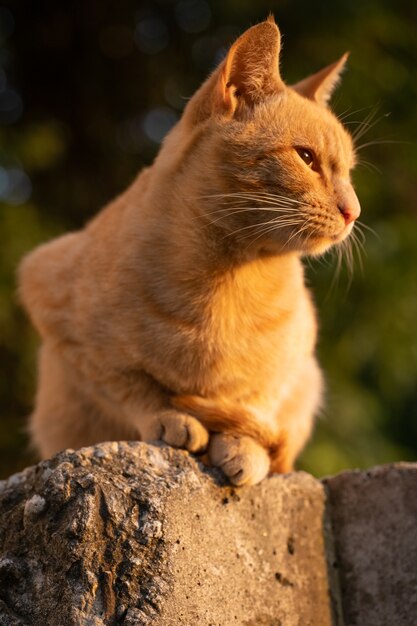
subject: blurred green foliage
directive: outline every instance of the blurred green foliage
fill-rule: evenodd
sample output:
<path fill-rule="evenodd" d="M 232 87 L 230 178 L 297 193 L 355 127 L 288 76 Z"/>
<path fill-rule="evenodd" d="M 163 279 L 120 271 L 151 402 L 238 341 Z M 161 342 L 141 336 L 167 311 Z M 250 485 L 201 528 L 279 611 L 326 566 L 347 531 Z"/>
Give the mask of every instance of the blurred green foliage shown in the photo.
<path fill-rule="evenodd" d="M 291 83 L 340 57 L 345 50 L 351 50 L 349 69 L 332 104 L 352 131 L 372 112 L 376 122 L 360 140 L 367 145 L 358 152 L 366 162 L 356 170 L 355 181 L 363 209 L 363 220 L 377 235 L 367 231 L 362 271 L 357 257 L 352 277 L 345 267 L 335 281 L 336 258 L 332 255 L 308 264 L 308 279 L 314 290 L 321 318 L 320 357 L 327 379 L 327 404 L 312 440 L 301 460 L 300 466 L 318 475 L 391 461 L 416 459 L 417 447 L 417 233 L 416 183 L 417 177 L 417 86 L 415 70 L 417 63 L 417 4 L 384 0 L 312 3 L 305 0 L 256 1 L 252 0 L 169 0 L 111 3 L 82 0 L 70 3 L 39 3 L 5 2 L 0 9 L 0 475 L 7 475 L 33 460 L 24 434 L 25 422 L 34 397 L 37 340 L 15 297 L 15 269 L 23 254 L 42 241 L 81 225 L 107 201 L 126 186 L 141 167 L 152 160 L 164 133 L 180 114 L 186 100 L 223 55 L 229 43 L 240 32 L 273 10 L 283 35 L 282 74 Z"/>

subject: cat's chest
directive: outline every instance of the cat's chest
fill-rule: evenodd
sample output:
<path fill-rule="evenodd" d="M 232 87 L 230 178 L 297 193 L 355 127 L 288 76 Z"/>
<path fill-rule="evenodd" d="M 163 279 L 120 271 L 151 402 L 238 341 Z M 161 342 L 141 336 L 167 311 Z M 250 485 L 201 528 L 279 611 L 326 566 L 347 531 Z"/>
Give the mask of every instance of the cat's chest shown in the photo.
<path fill-rule="evenodd" d="M 299 263 L 291 264 L 283 267 L 273 258 L 269 265 L 265 265 L 245 268 L 238 275 L 215 294 L 211 301 L 209 310 L 207 334 L 212 336 L 218 350 L 224 353 L 225 358 L 232 358 L 234 354 L 241 356 L 250 353 L 266 360 L 282 359 L 290 352 L 304 350 L 308 343 L 314 342 L 315 328 L 315 313 L 308 290 L 304 285 L 302 269 Z"/>
<path fill-rule="evenodd" d="M 178 393 L 210 395 L 232 390 L 237 396 L 246 388 L 275 385 L 291 378 L 307 354 L 311 354 L 315 341 L 315 315 L 308 292 L 304 286 L 302 272 L 298 263 L 277 266 L 263 263 L 261 267 L 244 267 L 226 280 L 212 284 L 208 281 L 187 292 L 178 289 L 173 300 L 164 299 L 142 298 L 135 318 L 138 332 L 126 334 L 126 351 L 130 352 L 136 364 L 140 364 L 166 387 Z"/>
<path fill-rule="evenodd" d="M 250 307 L 233 306 L 229 301 L 226 311 L 214 310 L 199 328 L 191 332 L 185 327 L 175 333 L 170 342 L 170 350 L 166 349 L 168 343 L 161 343 L 160 363 L 164 363 L 161 372 L 167 386 L 179 393 L 195 393 L 206 396 L 224 394 L 239 397 L 256 389 L 271 390 L 282 388 L 294 377 L 294 373 L 299 370 L 307 355 L 312 352 L 315 341 L 315 323 L 314 312 L 307 297 L 302 297 L 291 307 L 266 306 Z"/>
<path fill-rule="evenodd" d="M 306 354 L 310 354 L 315 342 L 316 328 L 315 315 L 307 294 L 298 295 L 294 302 L 288 303 L 278 302 L 258 303 L 251 306 L 232 308 L 228 314 L 213 320 L 211 339 L 214 353 L 218 357 L 213 359 L 213 367 L 221 368 L 224 376 L 228 371 L 261 376 L 270 376 L 279 371 L 281 376 L 285 378 L 285 371 L 293 366 Z"/>

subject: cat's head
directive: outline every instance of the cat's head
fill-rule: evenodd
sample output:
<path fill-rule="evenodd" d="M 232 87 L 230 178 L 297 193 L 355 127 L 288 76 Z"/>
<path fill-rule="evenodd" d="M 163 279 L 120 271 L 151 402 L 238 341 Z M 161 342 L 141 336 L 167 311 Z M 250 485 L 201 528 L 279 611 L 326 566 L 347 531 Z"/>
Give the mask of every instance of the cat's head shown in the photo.
<path fill-rule="evenodd" d="M 360 211 L 359 203 L 350 181 L 350 172 L 355 163 L 352 138 L 326 105 L 346 62 L 346 54 L 337 62 L 291 87 L 284 84 L 279 72 L 280 33 L 273 19 L 269 19 L 246 31 L 232 46 L 226 58 L 188 103 L 181 124 L 182 132 L 193 136 L 192 148 L 185 151 L 190 174 L 200 179 L 200 185 L 194 185 L 202 192 L 201 211 L 230 237 L 243 242 L 248 249 L 252 246 L 278 251 L 297 250 L 304 254 L 319 254 L 348 236 Z M 167 140 L 172 146 L 179 136 Z"/>

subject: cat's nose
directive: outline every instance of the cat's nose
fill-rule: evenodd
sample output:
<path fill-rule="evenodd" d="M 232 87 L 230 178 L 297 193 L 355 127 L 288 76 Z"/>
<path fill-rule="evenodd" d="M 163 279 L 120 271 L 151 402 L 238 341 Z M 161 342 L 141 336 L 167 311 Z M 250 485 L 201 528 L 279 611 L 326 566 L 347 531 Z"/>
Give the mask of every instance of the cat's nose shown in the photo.
<path fill-rule="evenodd" d="M 348 225 L 359 217 L 360 213 L 360 207 L 358 202 L 356 207 L 349 204 L 348 205 L 342 204 L 338 204 L 338 208 L 344 219 L 346 225 Z"/>
<path fill-rule="evenodd" d="M 345 225 L 348 225 L 359 217 L 361 210 L 359 201 L 351 184 L 346 182 L 344 182 L 338 185 L 337 194 L 337 206 L 345 221 Z"/>

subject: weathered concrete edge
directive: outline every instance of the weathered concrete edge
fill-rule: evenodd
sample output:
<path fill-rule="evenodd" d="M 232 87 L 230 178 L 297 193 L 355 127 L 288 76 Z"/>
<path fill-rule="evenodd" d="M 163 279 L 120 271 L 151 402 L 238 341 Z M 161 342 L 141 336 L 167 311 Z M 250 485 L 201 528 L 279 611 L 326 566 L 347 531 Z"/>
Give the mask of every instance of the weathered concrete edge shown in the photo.
<path fill-rule="evenodd" d="M 336 552 L 334 531 L 331 514 L 331 508 L 329 505 L 327 488 L 320 479 L 321 486 L 324 491 L 325 511 L 323 522 L 323 531 L 328 580 L 328 585 L 331 604 L 331 608 L 334 626 L 344 626 L 343 612 L 342 591 L 336 557 Z"/>
<path fill-rule="evenodd" d="M 315 498 L 320 491 L 324 509 L 319 521 L 316 516 L 316 524 L 319 524 L 322 539 L 323 551 L 320 561 L 326 575 L 328 595 L 328 609 L 331 615 L 334 626 L 343 626 L 341 619 L 341 605 L 339 581 L 334 575 L 332 564 L 334 560 L 334 541 L 331 522 L 328 516 L 328 512 L 323 484 L 313 476 L 305 472 L 299 472 L 282 476 L 275 475 L 258 486 L 243 489 L 249 492 L 255 491 L 261 497 L 262 492 L 278 487 L 282 480 L 291 482 L 308 479 L 306 494 L 310 494 Z M 230 486 L 219 470 L 207 468 L 186 452 L 172 449 L 162 444 L 155 446 L 145 446 L 152 465 L 153 450 L 164 448 L 171 460 L 171 464 L 166 468 L 165 481 L 176 479 L 193 488 L 196 478 L 206 481 L 218 486 L 219 490 L 236 490 Z M 59 465 L 61 458 L 69 454 L 88 457 L 92 455 L 100 458 L 106 454 L 118 454 L 125 443 L 111 442 L 77 450 L 66 450 L 45 461 L 30 467 L 4 481 L 0 481 L 0 493 L 3 488 L 10 489 L 10 485 L 16 485 L 28 492 L 27 498 L 31 489 L 32 479 L 39 469 L 46 465 Z M 176 459 L 180 460 L 180 468 L 176 463 Z M 314 577 L 313 570 L 310 575 Z"/>
<path fill-rule="evenodd" d="M 399 462 L 374 467 L 367 470 L 353 470 L 323 479 L 331 520 L 338 568 L 344 620 L 348 626 L 359 623 L 369 626 L 408 626 L 414 622 L 417 606 L 415 562 L 417 557 L 417 500 L 415 496 L 417 488 L 417 463 Z"/>
<path fill-rule="evenodd" d="M 24 517 L 28 500 L 32 511 L 34 493 L 56 504 L 49 511 L 50 521 L 39 518 L 38 542 L 31 526 L 38 521 L 30 515 L 28 533 L 22 524 L 23 536 L 12 549 L 26 543 L 30 554 L 33 548 L 37 554 L 24 578 L 36 580 L 38 570 L 54 564 L 54 552 L 49 553 L 48 528 L 57 520 L 62 531 L 70 530 L 71 555 L 86 563 L 83 572 L 94 574 L 98 587 L 92 584 L 91 577 L 81 575 L 82 588 L 74 590 L 67 582 L 65 572 L 58 571 L 68 595 L 62 604 L 64 612 L 56 623 L 80 624 L 80 611 L 90 610 L 97 626 L 103 626 L 102 612 L 95 613 L 97 596 L 100 611 L 114 608 L 102 575 L 111 571 L 105 552 L 108 538 L 118 539 L 113 530 L 119 523 L 129 538 L 127 561 L 131 565 L 118 574 L 119 606 L 127 626 L 152 623 L 158 617 L 159 624 L 184 623 L 175 620 L 179 609 L 184 609 L 184 617 L 207 617 L 206 621 L 190 619 L 186 623 L 231 624 L 237 608 L 236 598 L 247 596 L 246 579 L 237 578 L 236 593 L 225 599 L 228 619 L 209 613 L 201 616 L 201 608 L 207 607 L 205 591 L 197 604 L 182 602 L 186 594 L 175 595 L 170 584 L 170 575 L 175 577 L 173 566 L 183 563 L 190 582 L 194 584 L 194 567 L 187 550 L 183 559 L 176 558 L 178 539 L 193 516 L 185 503 L 191 494 L 195 512 L 201 513 L 200 505 L 206 499 L 209 528 L 214 529 L 212 540 L 216 543 L 222 536 L 213 522 L 213 513 L 226 521 L 225 532 L 229 528 L 230 545 L 234 545 L 234 523 L 241 518 L 243 549 L 260 577 L 272 583 L 272 596 L 265 595 L 263 587 L 252 589 L 252 600 L 238 622 L 247 626 L 260 626 L 275 617 L 295 626 L 302 615 L 304 624 L 312 625 L 311 618 L 320 614 L 322 626 L 334 626 L 323 529 L 325 513 L 324 489 L 320 482 L 305 472 L 275 476 L 259 485 L 242 489 L 239 496 L 219 472 L 202 467 L 189 453 L 164 446 L 152 446 L 137 442 L 111 442 L 80 450 L 63 452 L 6 481 L 5 497 L 16 512 L 12 528 Z M 42 620 L 49 607 L 40 602 L 37 584 L 30 583 L 28 596 L 17 588 L 11 601 L 18 607 L 23 601 L 24 614 L 31 615 L 32 605 L 38 608 L 34 624 L 55 623 Z M 236 562 L 234 550 L 227 550 L 215 558 L 215 576 L 223 568 L 223 586 L 232 571 L 243 569 L 244 576 L 249 571 L 245 559 Z M 118 513 L 118 505 L 124 508 L 125 480 L 133 487 L 132 495 L 139 505 L 138 514 L 130 515 L 137 507 L 123 509 L 121 519 Z M 60 515 L 62 501 L 81 505 L 69 510 L 72 522 L 68 524 Z M 150 544 L 158 551 L 138 560 L 134 557 L 148 547 L 150 536 L 159 540 Z M 161 522 L 175 533 L 160 535 Z M 174 608 L 175 615 L 166 617 L 159 609 Z M 146 564 L 156 556 L 156 569 L 150 571 Z M 284 566 L 284 582 L 273 573 Z M 165 558 L 158 550 L 164 545 L 169 548 Z M 267 568 L 261 553 L 280 556 L 269 556 Z M 199 574 L 204 576 L 207 553 Z M 305 567 L 299 569 L 300 550 Z M 265 517 L 258 517 L 257 509 L 264 510 Z M 184 497 L 176 499 L 177 486 Z M 4 626 L 21 626 L 12 620 Z M 140 602 L 130 603 L 130 598 L 140 597 Z M 277 585 L 282 585 L 281 593 L 276 594 Z M 152 502 L 147 505 L 149 488 Z M 64 587 L 57 594 L 61 601 Z M 178 579 L 181 593 L 182 573 Z M 46 547 L 39 554 L 38 545 Z M 53 598 L 57 589 L 52 583 Z M 10 533 L 10 520 L 5 535 Z M 74 491 L 78 498 L 70 498 Z M 164 536 L 167 541 L 158 542 Z M 63 532 L 52 534 L 59 537 Z"/>
<path fill-rule="evenodd" d="M 325 557 L 327 562 L 328 582 L 334 622 L 335 626 L 344 626 L 345 622 L 343 614 L 343 590 L 336 561 L 337 556 L 335 546 L 337 538 L 334 526 L 335 512 L 332 506 L 330 495 L 330 489 L 337 490 L 347 484 L 358 483 L 362 477 L 371 480 L 389 474 L 390 470 L 403 471 L 411 470 L 416 471 L 417 464 L 402 462 L 377 466 L 367 470 L 350 470 L 342 472 L 336 475 L 318 480 L 310 475 L 313 484 L 319 485 L 324 492 L 326 506 L 324 516 L 322 520 L 323 536 L 325 548 Z M 0 481 L 0 491 L 7 486 L 24 484 L 36 471 L 40 464 L 37 464 L 9 477 L 8 479 Z M 210 477 L 220 488 L 227 485 L 217 470 L 209 470 L 199 464 L 194 458 L 190 457 L 192 464 L 203 474 Z M 188 457 L 187 453 L 179 453 L 183 458 Z M 303 471 L 297 474 L 305 474 Z M 178 454 L 173 451 L 173 455 Z M 184 465 L 184 470 L 188 469 Z"/>
<path fill-rule="evenodd" d="M 334 521 L 335 515 L 334 506 L 332 505 L 331 490 L 335 490 L 340 489 L 343 485 L 364 477 L 371 479 L 376 478 L 392 470 L 416 470 L 416 463 L 400 461 L 402 462 L 385 463 L 365 469 L 361 469 L 355 468 L 341 471 L 334 475 L 325 476 L 319 479 L 323 487 L 325 493 L 326 509 L 326 517 L 324 530 L 325 534 L 327 553 L 327 560 L 329 579 L 329 589 L 334 590 L 334 598 L 332 595 L 332 601 L 334 601 L 333 612 L 335 622 L 335 626 L 345 626 L 343 593 L 341 581 L 341 571 L 336 548 L 336 533 Z"/>

